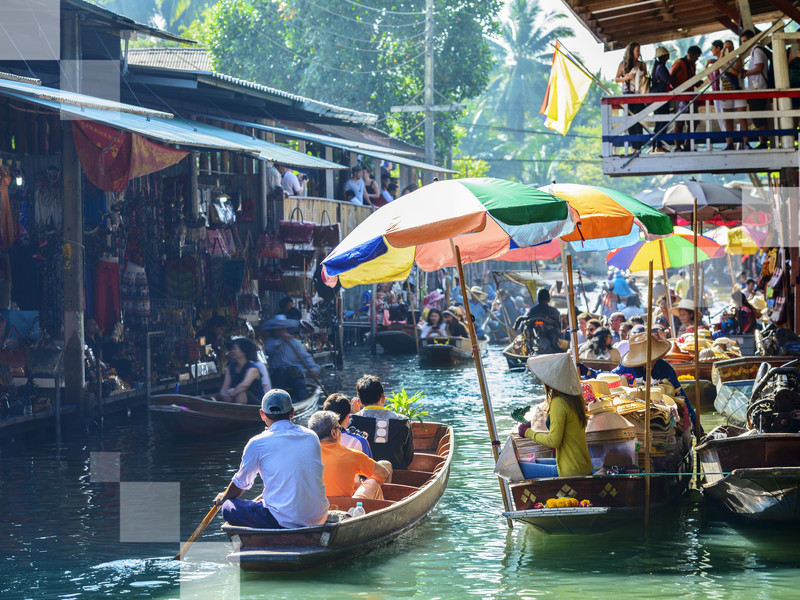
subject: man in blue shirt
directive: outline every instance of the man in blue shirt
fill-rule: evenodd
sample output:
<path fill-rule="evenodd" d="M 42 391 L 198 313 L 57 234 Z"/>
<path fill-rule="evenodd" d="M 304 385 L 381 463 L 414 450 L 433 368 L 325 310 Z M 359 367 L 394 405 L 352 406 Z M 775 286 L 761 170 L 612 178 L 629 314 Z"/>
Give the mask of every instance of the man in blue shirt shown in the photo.
<path fill-rule="evenodd" d="M 363 167 L 357 165 L 352 168 L 351 177 L 344 185 L 344 189 L 345 195 L 348 190 L 353 192 L 354 196 L 350 201 L 355 204 L 364 205 L 364 197 L 365 185 L 363 179 Z"/>
<path fill-rule="evenodd" d="M 305 375 L 310 374 L 314 377 L 318 376 L 320 369 L 298 339 L 289 334 L 289 329 L 299 327 L 299 322 L 287 318 L 284 314 L 278 314 L 261 326 L 261 330 L 270 332 L 273 336 L 264 342 L 264 350 L 269 359 L 270 378 L 274 387 L 287 390 L 291 394 L 293 401 L 297 402 L 307 396 L 308 392 L 305 381 Z"/>

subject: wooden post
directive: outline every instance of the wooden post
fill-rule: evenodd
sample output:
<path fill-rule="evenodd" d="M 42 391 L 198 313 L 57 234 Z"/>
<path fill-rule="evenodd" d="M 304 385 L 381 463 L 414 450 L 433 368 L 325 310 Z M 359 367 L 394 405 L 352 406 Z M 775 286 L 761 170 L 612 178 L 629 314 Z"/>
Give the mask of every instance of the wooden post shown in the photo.
<path fill-rule="evenodd" d="M 732 287 L 732 294 L 736 287 L 736 277 L 734 271 L 732 260 L 732 256 L 726 246 L 726 253 L 728 261 L 730 271 L 731 275 Z"/>
<path fill-rule="evenodd" d="M 325 198 L 332 200 L 335 198 L 334 181 L 334 171 L 331 169 L 325 169 L 325 185 L 326 189 L 325 194 Z M 329 146 L 325 146 L 325 159 L 333 163 L 333 148 Z"/>
<path fill-rule="evenodd" d="M 190 192 L 189 207 L 189 213 L 194 220 L 198 217 L 199 209 L 198 181 L 199 167 L 199 151 L 192 151 L 188 156 L 189 164 Z"/>
<path fill-rule="evenodd" d="M 370 316 L 370 333 L 371 331 L 370 349 L 371 355 L 375 356 L 377 353 L 377 342 L 376 338 L 377 328 L 377 285 L 372 283 L 371 287 Z"/>
<path fill-rule="evenodd" d="M 411 285 L 407 279 L 408 287 L 409 303 L 411 311 L 412 316 L 412 320 L 414 328 L 414 333 L 416 348 L 417 353 L 419 354 L 420 348 L 419 329 L 418 331 L 416 317 L 414 310 L 414 292 L 412 292 Z"/>
<path fill-rule="evenodd" d="M 343 299 L 343 290 L 340 288 L 336 296 L 338 322 L 336 335 L 337 339 L 337 346 L 338 352 L 336 358 L 336 365 L 340 370 L 343 366 L 344 335 L 343 322 L 344 318 Z"/>
<path fill-rule="evenodd" d="M 499 459 L 500 449 L 500 443 L 498 439 L 496 426 L 481 358 L 477 337 L 468 302 L 464 301 L 464 306 L 466 313 L 466 320 L 472 345 L 473 353 L 484 410 L 490 437 L 492 454 L 495 462 Z M 456 244 L 453 249 L 456 266 L 459 274 L 460 284 L 463 298 L 467 299 L 467 289 L 461 259 L 460 249 Z M 505 483 L 502 478 L 498 477 L 500 484 L 504 506 L 507 512 L 511 511 L 509 492 Z M 508 527 L 512 528 L 512 521 L 508 519 Z"/>
<path fill-rule="evenodd" d="M 64 321 L 64 337 L 65 341 L 64 362 L 65 392 L 68 404 L 78 404 L 84 422 L 88 422 L 91 408 L 85 405 L 84 383 L 84 288 L 83 209 L 81 185 L 81 167 L 72 136 L 72 121 L 64 119 L 61 121 L 63 239 L 65 257 L 63 275 Z M 79 15 L 75 14 L 64 18 L 62 23 L 61 44 L 61 54 L 63 69 L 62 88 L 77 92 L 81 92 L 80 47 Z"/>
<path fill-rule="evenodd" d="M 653 362 L 652 359 L 652 337 L 653 319 L 651 314 L 646 321 L 646 333 L 647 337 L 646 350 L 646 355 L 647 359 L 645 373 L 645 463 L 644 467 L 647 473 L 652 473 L 651 460 L 651 430 L 650 423 L 651 401 L 651 386 Z M 650 484 L 650 476 L 645 476 L 645 512 L 644 516 L 645 528 L 649 527 L 650 497 L 651 493 Z M 653 298 L 653 261 L 649 261 L 648 282 L 648 305 L 652 306 Z"/>
<path fill-rule="evenodd" d="M 698 255 L 698 229 L 697 200 L 695 197 L 693 207 L 694 277 L 694 359 L 695 391 L 695 404 L 694 408 L 696 417 L 695 430 L 696 441 L 699 443 L 701 430 L 700 416 L 700 388 L 699 371 L 700 367 L 699 362 L 699 320 L 698 315 L 700 308 L 698 298 L 699 298 Z M 698 482 L 700 477 L 698 473 Z"/>
<path fill-rule="evenodd" d="M 660 237 L 659 242 L 660 255 L 662 264 L 662 273 L 664 281 L 666 299 L 669 315 L 668 320 L 670 337 L 677 337 L 677 331 L 673 332 L 674 326 L 673 318 L 671 313 L 672 307 L 671 296 L 669 286 L 666 263 L 666 252 L 664 239 Z M 652 298 L 649 305 L 650 310 L 653 311 Z"/>
<path fill-rule="evenodd" d="M 571 333 L 571 339 L 573 347 L 573 361 L 578 372 L 578 378 L 580 381 L 581 375 L 578 365 L 579 359 L 578 354 L 577 327 L 577 317 L 575 309 L 575 305 L 574 296 L 572 256 L 567 254 L 566 259 L 568 287 L 567 293 L 568 295 L 569 318 Z"/>

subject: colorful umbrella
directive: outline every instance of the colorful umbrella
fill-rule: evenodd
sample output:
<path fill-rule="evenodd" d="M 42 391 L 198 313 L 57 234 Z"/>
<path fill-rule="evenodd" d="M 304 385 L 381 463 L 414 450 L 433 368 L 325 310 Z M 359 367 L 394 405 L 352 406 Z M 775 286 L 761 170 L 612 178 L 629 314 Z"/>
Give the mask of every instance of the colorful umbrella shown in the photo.
<path fill-rule="evenodd" d="M 643 235 L 647 240 L 672 233 L 673 229 L 671 221 L 666 215 L 626 194 L 608 188 L 575 184 L 554 184 L 540 189 L 567 201 L 578 214 L 579 219 L 575 231 L 561 236 L 562 241 L 571 242 L 571 250 L 584 251 L 611 250 L 636 244 Z"/>
<path fill-rule="evenodd" d="M 415 263 L 424 271 L 432 271 L 454 265 L 453 244 L 458 245 L 464 263 L 497 258 L 512 248 L 530 246 L 573 232 L 577 217 L 565 200 L 526 185 L 492 178 L 436 181 L 379 209 L 357 226 L 322 262 L 326 284 L 333 286 L 338 280 L 345 288 L 360 284 L 404 280 Z"/>
<path fill-rule="evenodd" d="M 630 270 L 635 272 L 648 270 L 651 260 L 655 269 L 673 268 L 685 266 L 694 262 L 694 252 L 693 233 L 683 228 L 675 228 L 676 234 L 658 240 L 650 241 L 642 240 L 635 245 L 615 250 L 608 254 L 606 262 L 611 266 Z M 704 236 L 698 236 L 698 262 L 724 255 L 724 248 L 713 240 Z M 662 242 L 664 247 L 664 256 L 666 264 L 662 264 Z"/>
<path fill-rule="evenodd" d="M 748 254 L 754 254 L 760 250 L 764 245 L 768 234 L 747 226 L 742 226 L 731 228 L 722 226 L 712 231 L 707 234 L 709 237 L 724 247 L 729 254 L 735 254 L 739 255 Z"/>
<path fill-rule="evenodd" d="M 694 200 L 697 199 L 698 215 L 698 221 L 709 221 L 717 217 L 727 221 L 736 221 L 741 220 L 742 212 L 742 195 L 741 190 L 732 189 L 716 184 L 691 179 L 670 187 L 664 193 L 661 209 L 664 213 L 691 221 L 693 213 Z"/>

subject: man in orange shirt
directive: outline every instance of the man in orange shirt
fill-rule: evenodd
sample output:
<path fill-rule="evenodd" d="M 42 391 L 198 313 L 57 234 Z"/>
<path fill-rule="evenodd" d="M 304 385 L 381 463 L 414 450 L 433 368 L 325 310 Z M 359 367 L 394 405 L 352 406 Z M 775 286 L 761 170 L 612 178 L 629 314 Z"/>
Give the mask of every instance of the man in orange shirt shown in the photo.
<path fill-rule="evenodd" d="M 675 61 L 670 72 L 670 83 L 674 89 L 681 85 L 696 75 L 696 63 L 702 52 L 699 47 L 693 45 L 688 48 L 686 56 Z M 683 150 L 688 151 L 692 148 L 690 140 L 683 140 L 677 139 L 675 150 L 679 151 Z M 688 102 L 682 101 L 677 103 L 675 114 L 688 111 Z M 677 120 L 674 125 L 674 132 L 679 134 L 683 132 L 686 122 L 681 120 Z M 684 92 L 690 92 L 698 86 L 696 85 L 689 89 Z"/>
<path fill-rule="evenodd" d="M 360 498 L 383 499 L 381 486 L 391 475 L 391 465 L 386 461 L 375 461 L 362 452 L 345 447 L 340 444 L 342 428 L 337 414 L 331 411 L 319 411 L 310 418 L 308 426 L 319 437 L 322 449 L 322 460 L 324 467 L 324 480 L 327 497 L 348 496 Z M 362 476 L 368 479 L 359 485 L 356 478 Z"/>

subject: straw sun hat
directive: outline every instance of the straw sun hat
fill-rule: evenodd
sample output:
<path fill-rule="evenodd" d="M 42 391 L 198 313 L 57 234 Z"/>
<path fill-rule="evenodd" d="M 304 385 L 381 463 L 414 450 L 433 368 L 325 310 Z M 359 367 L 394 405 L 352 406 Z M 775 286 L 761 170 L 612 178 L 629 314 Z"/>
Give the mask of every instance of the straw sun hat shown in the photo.
<path fill-rule="evenodd" d="M 547 354 L 530 357 L 527 362 L 528 368 L 543 384 L 553 389 L 568 395 L 578 396 L 582 395 L 582 387 L 572 358 L 569 353 L 560 353 L 558 354 Z"/>
<path fill-rule="evenodd" d="M 686 299 L 681 299 L 678 303 L 673 305 L 671 310 L 671 314 L 675 316 L 679 316 L 680 309 L 684 309 L 693 312 L 695 309 L 695 305 L 693 301 Z"/>
<path fill-rule="evenodd" d="M 470 294 L 474 297 L 479 301 L 483 301 L 488 297 L 488 293 L 483 291 L 482 287 L 475 285 L 477 286 L 472 286 L 469 290 Z"/>
<path fill-rule="evenodd" d="M 622 359 L 622 365 L 626 367 L 636 367 L 645 365 L 647 362 L 647 333 L 640 333 L 629 339 L 629 351 Z M 662 357 L 668 353 L 671 347 L 671 343 L 667 341 L 662 340 L 652 337 L 651 360 L 654 361 Z"/>

